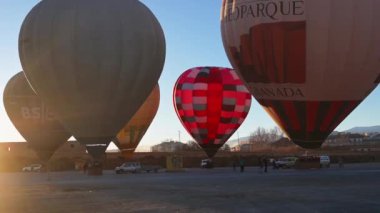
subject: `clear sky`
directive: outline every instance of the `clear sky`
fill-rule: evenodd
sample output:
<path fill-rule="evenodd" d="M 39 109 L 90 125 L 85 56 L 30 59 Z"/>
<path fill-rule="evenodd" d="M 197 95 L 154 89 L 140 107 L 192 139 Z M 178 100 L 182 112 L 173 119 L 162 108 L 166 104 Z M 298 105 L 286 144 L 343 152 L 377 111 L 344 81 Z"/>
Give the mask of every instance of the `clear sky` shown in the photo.
<path fill-rule="evenodd" d="M 161 89 L 161 103 L 156 117 L 140 144 L 142 149 L 167 139 L 179 140 L 179 132 L 181 141 L 189 141 L 191 137 L 182 126 L 175 113 L 172 102 L 172 91 L 175 81 L 183 71 L 196 66 L 220 66 L 227 67 L 231 66 L 224 52 L 220 30 L 220 12 L 221 0 L 199 0 L 195 1 L 169 0 L 142 0 L 152 10 L 160 22 L 165 33 L 167 48 L 166 63 L 159 82 Z M 21 24 L 28 11 L 39 1 L 35 0 L 0 0 L 0 92 L 2 100 L 2 92 L 8 80 L 22 69 L 18 57 L 18 35 Z M 380 89 L 378 88 L 336 129 L 339 131 L 348 129 L 355 126 L 365 126 L 380 125 Z M 258 127 L 271 128 L 276 125 L 272 120 L 254 100 L 247 119 L 238 130 L 240 137 L 247 136 Z M 0 141 L 4 142 L 13 141 L 24 141 L 6 115 L 3 104 L 0 104 Z M 237 139 L 237 133 L 230 138 Z"/>

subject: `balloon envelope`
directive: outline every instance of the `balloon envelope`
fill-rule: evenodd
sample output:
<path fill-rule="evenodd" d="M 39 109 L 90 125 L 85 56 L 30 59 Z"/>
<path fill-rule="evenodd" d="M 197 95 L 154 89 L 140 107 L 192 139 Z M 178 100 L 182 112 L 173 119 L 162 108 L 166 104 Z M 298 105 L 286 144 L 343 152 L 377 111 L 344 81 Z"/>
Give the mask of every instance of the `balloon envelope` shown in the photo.
<path fill-rule="evenodd" d="M 49 160 L 58 147 L 68 140 L 71 136 L 58 121 L 54 117 L 53 113 L 51 111 L 34 92 L 27 81 L 23 72 L 20 72 L 12 77 L 6 85 L 3 96 L 4 107 L 10 119 L 18 131 L 26 140 L 29 145 L 37 154 L 40 159 L 45 162 Z"/>
<path fill-rule="evenodd" d="M 120 150 L 123 156 L 127 158 L 131 157 L 133 153 L 143 137 L 145 133 L 149 127 L 155 116 L 157 112 L 159 106 L 160 98 L 160 91 L 158 83 L 143 104 L 128 123 L 124 126 L 122 130 L 119 132 L 114 140 L 115 144 Z"/>
<path fill-rule="evenodd" d="M 221 28 L 225 50 L 233 66 L 246 84 L 253 95 L 264 108 L 295 143 L 305 148 L 319 148 L 328 135 L 343 121 L 378 84 L 380 61 L 380 25 L 378 25 L 380 4 L 379 0 L 345 0 L 344 2 L 332 0 L 316 1 L 270 0 L 266 1 L 246 0 L 225 0 L 222 7 Z"/>
<path fill-rule="evenodd" d="M 251 103 L 251 96 L 250 94 L 234 70 L 228 68 L 212 67 L 196 67 L 186 71 L 179 77 L 174 88 L 173 101 L 176 112 L 184 127 L 205 151 L 211 159 L 217 151 L 230 137 L 239 127 L 246 117 L 249 111 Z"/>
<path fill-rule="evenodd" d="M 38 3 L 30 12 L 24 21 L 19 35 L 19 52 L 21 61 L 27 77 L 32 86 L 40 97 L 56 112 L 57 117 L 79 142 L 91 146 L 90 154 L 98 156 L 100 152 L 106 148 L 109 143 L 123 126 L 133 115 L 148 96 L 156 84 L 161 74 L 165 58 L 165 41 L 163 32 L 159 23 L 150 10 L 139 1 L 101 0 L 46 0 Z"/>

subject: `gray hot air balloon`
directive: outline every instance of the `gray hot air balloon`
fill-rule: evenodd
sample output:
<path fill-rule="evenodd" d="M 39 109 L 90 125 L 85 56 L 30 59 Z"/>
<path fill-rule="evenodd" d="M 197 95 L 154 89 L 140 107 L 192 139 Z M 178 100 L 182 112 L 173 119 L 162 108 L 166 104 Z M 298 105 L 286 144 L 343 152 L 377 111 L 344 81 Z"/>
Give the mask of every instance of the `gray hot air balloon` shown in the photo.
<path fill-rule="evenodd" d="M 40 159 L 46 163 L 51 157 L 58 147 L 68 140 L 71 135 L 64 128 L 54 117 L 52 113 L 35 93 L 31 88 L 25 77 L 24 72 L 20 72 L 12 77 L 7 84 L 4 91 L 3 98 L 5 109 L 10 119 L 21 135 L 25 138 L 29 145 L 36 153 Z"/>
<path fill-rule="evenodd" d="M 149 9 L 138 0 L 43 0 L 33 8 L 24 21 L 19 35 L 19 53 L 22 65 L 29 81 L 39 96 L 56 111 L 57 117 L 79 142 L 87 145 L 89 153 L 95 158 L 99 158 L 111 140 L 139 108 L 157 83 L 162 71 L 165 59 L 165 38 L 161 27 L 158 21 Z"/>

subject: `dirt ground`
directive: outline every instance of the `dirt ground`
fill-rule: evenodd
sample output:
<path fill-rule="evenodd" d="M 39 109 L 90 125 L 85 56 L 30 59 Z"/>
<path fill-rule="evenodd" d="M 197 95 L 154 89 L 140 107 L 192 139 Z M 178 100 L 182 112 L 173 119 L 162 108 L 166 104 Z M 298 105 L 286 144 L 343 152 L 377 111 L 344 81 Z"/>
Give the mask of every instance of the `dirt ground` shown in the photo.
<path fill-rule="evenodd" d="M 339 169 L 335 164 L 330 168 L 303 171 L 297 170 L 275 170 L 269 169 L 268 173 L 263 173 L 256 167 L 248 167 L 245 172 L 241 173 L 230 168 L 200 169 L 191 169 L 178 173 L 149 173 L 116 175 L 113 171 L 105 171 L 104 176 L 94 177 L 86 176 L 80 172 L 60 172 L 50 173 L 50 181 L 45 173 L 0 173 L 0 212 L 129 212 L 380 212 L 380 164 L 351 164 Z"/>

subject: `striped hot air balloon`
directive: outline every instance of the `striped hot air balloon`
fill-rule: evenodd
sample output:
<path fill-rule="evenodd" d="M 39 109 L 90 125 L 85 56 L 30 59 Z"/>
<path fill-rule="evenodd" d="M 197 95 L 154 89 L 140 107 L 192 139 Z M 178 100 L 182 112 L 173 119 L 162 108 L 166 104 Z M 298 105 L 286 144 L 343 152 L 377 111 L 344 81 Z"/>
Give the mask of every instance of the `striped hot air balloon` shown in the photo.
<path fill-rule="evenodd" d="M 380 0 L 347 0 L 343 1 L 331 0 L 269 0 L 265 1 L 249 0 L 224 0 L 222 8 L 221 27 L 225 50 L 233 66 L 249 88 L 250 92 L 295 143 L 305 148 L 319 148 L 328 135 L 348 116 L 377 85 L 380 79 L 380 26 L 378 22 L 380 18 Z"/>
<path fill-rule="evenodd" d="M 234 70 L 228 68 L 212 67 L 197 67 L 185 71 L 179 78 L 175 84 L 173 98 L 174 106 L 177 114 L 183 125 L 188 132 L 204 150 L 210 158 L 214 156 L 217 151 L 241 125 L 248 114 L 251 104 L 251 96 L 246 88 Z"/>

